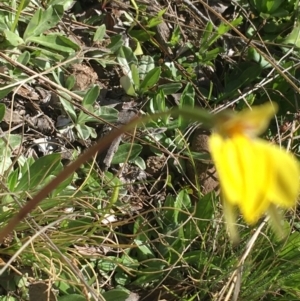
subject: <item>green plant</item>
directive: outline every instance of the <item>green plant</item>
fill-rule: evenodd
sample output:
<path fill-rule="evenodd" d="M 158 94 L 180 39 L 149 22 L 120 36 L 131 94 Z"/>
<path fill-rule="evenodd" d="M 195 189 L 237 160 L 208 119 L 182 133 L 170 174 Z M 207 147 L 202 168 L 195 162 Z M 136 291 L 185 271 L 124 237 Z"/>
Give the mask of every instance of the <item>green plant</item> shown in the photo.
<path fill-rule="evenodd" d="M 83 99 L 82 106 L 85 110 L 85 112 L 81 111 L 78 113 L 75 107 L 67 100 L 62 97 L 60 99 L 62 105 L 65 111 L 70 118 L 70 120 L 73 124 L 71 125 L 71 129 L 74 128 L 77 132 L 79 138 L 85 140 L 89 138 L 96 138 L 97 135 L 94 128 L 85 124 L 88 123 L 103 123 L 104 121 L 109 122 L 117 122 L 117 110 L 111 108 L 101 107 L 95 108 L 94 105 L 97 99 L 100 92 L 99 86 L 94 86 L 86 93 Z M 93 114 L 93 116 L 87 114 L 88 112 Z M 67 95 L 66 96 L 67 99 L 71 99 Z"/>
<path fill-rule="evenodd" d="M 122 1 L 103 1 L 95 8 L 89 5 L 94 1 L 22 1 L 7 0 L 0 3 L 0 119 L 1 123 L 0 144 L 1 203 L 0 218 L 1 233 L 7 233 L 0 249 L 1 259 L 6 262 L 0 272 L 0 300 L 31 300 L 30 287 L 39 281 L 44 291 L 53 293 L 58 300 L 128 300 L 138 294 L 140 298 L 174 300 L 223 300 L 231 297 L 241 300 L 298 300 L 299 294 L 298 251 L 299 247 L 298 212 L 288 212 L 285 227 L 292 232 L 284 241 L 278 242 L 264 222 L 253 229 L 237 218 L 237 226 L 241 238 L 238 245 L 231 245 L 222 216 L 222 202 L 217 192 L 203 193 L 201 177 L 194 181 L 186 174 L 187 162 L 211 164 L 208 152 L 191 152 L 192 134 L 198 120 L 209 126 L 214 113 L 226 107 L 236 111 L 272 100 L 281 106 L 276 121 L 269 126 L 265 138 L 284 147 L 295 153 L 299 153 L 297 104 L 298 100 L 298 1 L 241 1 L 216 5 L 227 9 L 220 13 L 213 4 L 208 6 L 205 1 L 159 1 L 161 6 L 154 8 L 134 0 L 124 7 Z M 121 108 L 138 110 L 139 120 L 112 130 L 97 143 L 99 124 L 116 123 Z M 75 74 L 68 74 L 74 63 L 89 66 L 98 76 L 97 82 L 77 92 Z M 101 170 L 101 160 L 98 154 L 108 148 L 111 142 L 126 131 L 131 138 L 121 142 L 112 159 L 112 166 L 106 171 Z M 48 154 L 41 153 L 35 144 L 40 136 L 58 146 Z M 159 45 L 157 25 L 167 25 L 170 31 L 164 45 Z M 53 125 L 47 132 L 39 125 L 49 119 Z M 91 149 L 83 146 L 88 138 L 92 143 Z M 110 104 L 117 107 L 103 106 L 103 97 Z M 173 55 L 162 50 L 167 44 Z M 135 176 L 136 170 L 143 173 L 146 177 Z M 70 157 L 61 159 L 65 152 L 71 153 Z"/>

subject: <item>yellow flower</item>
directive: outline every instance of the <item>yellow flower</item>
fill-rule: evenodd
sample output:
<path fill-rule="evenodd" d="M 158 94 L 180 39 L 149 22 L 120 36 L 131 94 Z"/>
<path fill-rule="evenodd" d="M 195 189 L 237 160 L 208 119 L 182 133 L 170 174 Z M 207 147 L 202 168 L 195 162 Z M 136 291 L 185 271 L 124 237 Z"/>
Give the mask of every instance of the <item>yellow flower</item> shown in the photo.
<path fill-rule="evenodd" d="M 299 189 L 299 168 L 297 160 L 290 154 L 282 150 L 278 147 L 256 137 L 266 129 L 270 120 L 277 110 L 276 104 L 269 103 L 264 105 L 252 108 L 254 110 L 246 110 L 234 115 L 229 115 L 229 113 L 222 113 L 216 116 L 215 132 L 211 136 L 209 140 L 210 151 L 217 170 L 222 193 L 224 208 L 224 213 L 232 239 L 236 241 L 237 235 L 234 225 L 235 221 L 235 207 L 238 207 L 244 218 L 248 224 L 255 224 L 264 213 L 268 213 L 275 223 L 278 231 L 280 220 L 278 224 L 276 209 L 278 207 L 289 208 L 295 205 Z"/>

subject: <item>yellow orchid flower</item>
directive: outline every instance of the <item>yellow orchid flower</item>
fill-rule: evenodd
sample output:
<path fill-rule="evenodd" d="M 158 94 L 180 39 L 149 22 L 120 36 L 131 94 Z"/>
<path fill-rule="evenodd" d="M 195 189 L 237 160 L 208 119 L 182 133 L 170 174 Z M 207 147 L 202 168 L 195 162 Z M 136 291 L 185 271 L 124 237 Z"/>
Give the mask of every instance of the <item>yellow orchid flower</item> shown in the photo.
<path fill-rule="evenodd" d="M 224 208 L 224 215 L 228 225 L 229 232 L 233 241 L 237 241 L 238 237 L 235 225 L 236 220 L 235 211 L 235 207 L 238 207 L 246 222 L 251 225 L 255 224 L 262 215 L 268 213 L 277 232 L 280 231 L 281 221 L 278 216 L 277 206 L 285 208 L 290 208 L 295 205 L 299 189 L 299 168 L 298 163 L 292 154 L 286 152 L 278 147 L 256 137 L 260 134 L 267 128 L 270 120 L 277 110 L 277 105 L 274 103 L 268 103 L 249 110 L 245 110 L 237 114 L 231 115 L 227 112 L 216 115 L 215 127 L 215 131 L 211 136 L 209 140 L 209 144 L 211 155 L 217 170 L 222 193 Z"/>

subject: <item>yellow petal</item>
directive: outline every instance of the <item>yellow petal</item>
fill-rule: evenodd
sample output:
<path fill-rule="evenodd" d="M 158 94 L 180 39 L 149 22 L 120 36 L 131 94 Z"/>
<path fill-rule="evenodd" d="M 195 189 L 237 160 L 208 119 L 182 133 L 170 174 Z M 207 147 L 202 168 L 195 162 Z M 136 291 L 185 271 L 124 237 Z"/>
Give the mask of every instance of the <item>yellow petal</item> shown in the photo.
<path fill-rule="evenodd" d="M 218 174 L 218 176 L 223 194 L 226 201 L 234 205 L 237 205 L 241 196 L 243 193 L 243 184 L 242 177 L 239 176 L 242 172 L 234 146 L 230 139 L 225 139 L 221 136 L 217 134 L 212 134 L 209 140 L 209 146 L 213 160 L 215 164 Z"/>
<path fill-rule="evenodd" d="M 209 143 L 212 156 L 216 166 L 225 202 L 228 202 L 239 207 L 247 223 L 252 224 L 256 222 L 264 213 L 270 205 L 270 201 L 267 193 L 271 186 L 272 177 L 269 171 L 269 162 L 268 153 L 264 150 L 267 143 L 262 140 L 253 140 L 241 135 L 236 135 L 229 139 L 225 139 L 221 136 L 217 134 L 213 134 L 210 138 Z"/>
<path fill-rule="evenodd" d="M 228 136 L 240 133 L 246 135 L 250 137 L 254 137 L 264 132 L 267 128 L 271 118 L 274 116 L 277 111 L 278 107 L 276 103 L 266 103 L 259 106 L 253 106 L 252 110 L 248 109 L 235 114 L 231 114 L 231 112 L 225 111 L 215 115 L 216 129 L 219 133 L 225 136 L 228 135 Z"/>
<path fill-rule="evenodd" d="M 274 176 L 268 197 L 273 203 L 281 207 L 289 208 L 295 206 L 297 198 L 299 191 L 299 165 L 297 161 L 293 155 L 282 150 L 278 147 L 274 146 L 269 146 L 268 154 L 272 161 Z"/>
<path fill-rule="evenodd" d="M 266 211 L 269 206 L 271 201 L 268 197 L 268 192 L 272 184 L 272 176 L 270 173 L 270 161 L 266 147 L 268 143 L 262 140 L 257 139 L 253 140 L 241 136 L 237 141 L 239 148 L 241 161 L 244 169 L 243 177 L 244 179 L 244 196 L 240 201 L 239 206 L 245 220 L 249 224 L 254 224 Z"/>

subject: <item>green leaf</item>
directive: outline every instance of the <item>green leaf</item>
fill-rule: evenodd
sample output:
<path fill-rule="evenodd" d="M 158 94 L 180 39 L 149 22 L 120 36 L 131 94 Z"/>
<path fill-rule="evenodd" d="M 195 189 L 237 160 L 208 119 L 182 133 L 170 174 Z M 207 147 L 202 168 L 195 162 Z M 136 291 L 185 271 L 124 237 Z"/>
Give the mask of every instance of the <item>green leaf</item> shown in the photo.
<path fill-rule="evenodd" d="M 17 286 L 15 281 L 14 280 L 14 276 L 11 276 L 11 273 L 7 272 L 9 271 L 4 271 L 4 272 L 0 278 L 0 284 L 2 288 L 6 291 L 13 291 L 17 290 Z M 5 298 L 8 296 L 3 296 L 1 293 L 1 297 L 4 297 L 0 299 L 2 301 L 17 301 L 17 299 L 13 298 Z M 8 282 L 7 279 L 10 279 Z"/>
<path fill-rule="evenodd" d="M 158 82 L 161 72 L 161 67 L 156 67 L 148 72 L 148 73 L 145 77 L 140 86 L 140 91 L 143 93 L 147 91 L 147 90 L 151 88 Z"/>
<path fill-rule="evenodd" d="M 137 279 L 132 282 L 132 285 L 143 286 L 143 285 L 152 283 L 154 281 L 159 281 L 164 275 L 165 274 L 156 267 L 154 268 L 150 267 L 152 268 L 144 268 L 139 270 L 138 272 Z M 165 267 L 162 265 L 161 265 L 162 266 L 161 268 Z"/>
<path fill-rule="evenodd" d="M 69 90 L 71 91 L 74 86 L 76 82 L 76 79 L 74 75 L 69 75 L 71 76 L 68 76 L 65 82 L 65 87 Z"/>
<path fill-rule="evenodd" d="M 118 119 L 118 114 L 119 114 L 118 110 L 115 109 L 110 107 L 105 106 L 101 106 L 97 112 L 97 113 L 95 112 L 96 115 L 100 117 L 104 120 L 112 123 L 117 121 Z"/>
<path fill-rule="evenodd" d="M 11 92 L 14 88 L 15 87 L 9 87 L 3 86 L 5 87 L 0 87 L 0 99 L 4 98 L 5 96 Z"/>
<path fill-rule="evenodd" d="M 213 193 L 208 193 L 198 202 L 196 202 L 195 215 L 194 215 L 197 219 L 197 223 L 198 227 L 201 231 L 205 232 L 210 224 L 214 214 L 215 214 L 215 206 L 214 208 L 215 194 Z"/>
<path fill-rule="evenodd" d="M 22 139 L 20 135 L 14 134 L 8 134 L 10 135 L 5 134 L 4 139 L 2 137 L 0 140 L 1 142 L 0 147 L 0 151 L 3 152 L 5 146 L 9 145 L 10 150 L 12 150 L 12 151 L 19 147 L 21 144 Z"/>
<path fill-rule="evenodd" d="M 209 40 L 210 40 L 213 29 L 213 25 L 212 22 L 208 22 L 205 29 L 204 28 L 203 34 L 201 40 L 201 48 L 199 49 L 203 49 L 207 50 L 207 49 L 209 45 Z"/>
<path fill-rule="evenodd" d="M 78 294 L 67 294 L 69 295 L 65 295 L 57 298 L 59 299 L 56 300 L 61 301 L 85 301 L 87 300 L 86 297 L 83 296 Z"/>
<path fill-rule="evenodd" d="M 136 89 L 138 90 L 140 85 L 139 71 L 137 67 L 137 65 L 133 64 L 132 63 L 131 68 L 132 80 Z"/>
<path fill-rule="evenodd" d="M 119 286 L 124 286 L 130 283 L 131 282 L 130 280 L 130 276 L 125 272 L 119 268 L 116 271 L 115 275 L 114 273 L 114 279 Z M 128 299 L 126 297 L 125 301 Z"/>
<path fill-rule="evenodd" d="M 145 170 L 146 168 L 146 164 L 143 158 L 142 158 L 138 156 L 138 157 L 133 160 L 132 160 L 134 164 L 138 166 L 141 170 Z"/>
<path fill-rule="evenodd" d="M 240 82 L 244 84 L 247 84 L 257 79 L 260 75 L 262 70 L 261 69 L 257 64 L 252 64 L 248 67 L 247 65 L 246 67 L 242 73 L 239 78 Z"/>
<path fill-rule="evenodd" d="M 186 211 L 191 205 L 191 202 L 190 197 L 187 190 L 186 189 L 182 189 L 176 197 L 176 199 L 174 205 L 175 208 L 174 209 L 173 221 L 177 224 L 179 221 L 179 219 L 178 219 L 180 211 L 182 210 Z"/>
<path fill-rule="evenodd" d="M 73 176 L 75 175 L 72 175 L 66 179 L 57 186 L 51 193 L 51 197 L 54 197 L 63 192 L 63 194 L 66 194 L 67 190 L 68 192 L 67 188 L 71 183 L 73 179 Z M 62 165 L 60 162 L 61 168 L 62 166 L 61 170 L 63 169 Z M 73 194 L 73 191 L 72 192 Z"/>
<path fill-rule="evenodd" d="M 92 122 L 103 123 L 103 121 L 102 120 L 113 123 L 117 121 L 118 119 L 118 112 L 116 109 L 106 106 L 101 106 L 100 108 L 96 109 L 95 108 L 94 115 L 95 115 L 99 117 L 99 119 L 97 119 L 92 116 L 90 116 L 86 114 L 81 111 L 79 114 L 77 122 L 78 123 L 82 124 L 88 122 Z"/>
<path fill-rule="evenodd" d="M 20 63 L 24 65 L 27 65 L 30 60 L 31 56 L 29 52 L 28 51 L 24 51 L 24 52 L 20 54 L 17 60 Z"/>
<path fill-rule="evenodd" d="M 199 270 L 202 270 L 204 267 L 208 268 L 207 267 L 211 265 L 212 264 L 208 262 L 212 259 L 210 259 L 210 255 L 206 252 L 202 250 L 196 250 L 194 251 L 190 251 L 183 254 L 183 257 L 185 261 L 186 262 Z"/>
<path fill-rule="evenodd" d="M 258 63 L 259 64 L 261 68 L 270 68 L 272 65 L 259 53 L 258 53 L 256 49 L 252 47 L 249 47 L 248 50 L 248 57 L 249 59 L 254 61 Z"/>
<path fill-rule="evenodd" d="M 150 100 L 150 108 L 152 113 L 162 112 L 166 111 L 166 107 L 165 96 L 163 90 L 159 90 L 159 93 L 156 93 L 153 98 L 153 99 Z M 167 119 L 168 121 L 169 116 L 165 116 L 161 118 L 166 121 Z"/>
<path fill-rule="evenodd" d="M 65 82 L 65 76 L 63 70 L 61 68 L 57 68 L 57 69 L 52 71 L 52 76 L 53 74 L 54 79 L 59 85 L 64 86 Z M 66 93 L 63 94 L 66 95 L 65 99 L 70 99 L 71 101 L 71 97 Z"/>
<path fill-rule="evenodd" d="M 2 121 L 5 115 L 6 108 L 5 104 L 1 103 L 0 104 L 0 123 Z"/>
<path fill-rule="evenodd" d="M 82 103 L 84 107 L 88 106 L 92 106 L 94 104 L 98 97 L 100 92 L 100 87 L 97 85 L 93 85 L 95 86 L 91 87 L 85 95 Z"/>
<path fill-rule="evenodd" d="M 123 68 L 125 73 L 125 75 L 128 75 L 131 79 L 131 70 L 130 68 L 131 64 L 137 64 L 138 62 L 138 61 L 131 48 L 124 46 L 122 46 L 117 53 L 117 59 L 120 64 Z"/>
<path fill-rule="evenodd" d="M 194 107 L 194 103 L 195 93 L 193 86 L 189 83 L 188 83 L 185 88 L 181 96 L 180 101 L 179 107 L 181 108 L 186 107 Z M 190 120 L 182 116 L 179 116 L 178 121 L 179 128 L 184 130 L 189 125 L 190 121 Z"/>
<path fill-rule="evenodd" d="M 166 84 L 163 84 L 158 86 L 159 91 L 161 89 L 164 93 L 164 95 L 169 95 L 173 94 L 177 92 L 181 89 L 182 85 L 181 83 L 170 83 Z"/>
<path fill-rule="evenodd" d="M 151 39 L 155 34 L 155 32 L 153 31 L 147 30 L 147 31 L 143 29 L 141 30 L 142 29 L 135 30 L 133 29 L 129 31 L 129 35 L 134 39 L 137 40 L 142 43 L 148 41 L 152 40 Z"/>
<path fill-rule="evenodd" d="M 133 232 L 135 235 L 136 239 L 140 240 L 141 241 L 148 241 L 149 239 L 149 231 L 150 227 L 145 218 L 140 215 L 138 215 L 135 219 L 135 220 L 133 228 Z M 143 231 L 139 231 L 141 230 L 142 227 L 143 229 Z"/>
<path fill-rule="evenodd" d="M 138 157 L 142 149 L 142 146 L 138 144 L 126 143 L 121 145 L 120 145 L 113 158 L 111 163 L 113 164 L 117 164 L 126 162 L 126 160 L 130 160 L 129 161 L 133 160 Z"/>
<path fill-rule="evenodd" d="M 176 224 L 177 219 L 178 215 L 178 212 L 175 216 L 174 209 L 175 200 L 174 196 L 168 195 L 167 196 L 164 205 L 164 206 L 169 209 L 164 210 L 164 214 L 163 215 L 164 219 L 163 219 L 166 224 L 172 224 L 172 223 Z"/>
<path fill-rule="evenodd" d="M 150 245 L 145 244 L 145 242 L 137 239 L 133 240 L 138 247 L 138 251 L 139 250 L 141 254 L 139 256 L 139 261 L 145 260 L 151 258 L 155 258 L 155 256 L 152 250 L 149 246 Z"/>
<path fill-rule="evenodd" d="M 87 114 L 82 111 L 80 111 L 76 122 L 78 126 L 79 125 L 83 125 L 88 122 L 100 122 L 97 119 L 92 116 L 91 116 Z"/>
<path fill-rule="evenodd" d="M 218 47 L 216 48 L 215 48 L 209 51 L 206 51 L 203 55 L 202 63 L 203 62 L 208 62 L 208 63 L 215 59 L 217 58 L 215 57 L 217 57 L 219 53 L 223 52 L 223 48 L 222 47 Z"/>
<path fill-rule="evenodd" d="M 35 48 L 36 50 L 32 52 L 32 56 L 31 60 L 32 64 L 44 71 L 45 70 L 49 68 L 50 68 L 50 62 L 48 61 L 62 61 L 64 58 L 64 56 L 60 54 L 43 48 L 36 46 Z"/>
<path fill-rule="evenodd" d="M 270 15 L 274 14 L 279 7 L 284 3 L 284 0 L 254 0 L 252 1 L 255 7 L 261 15 L 264 14 L 270 14 Z"/>
<path fill-rule="evenodd" d="M 75 43 L 66 37 L 63 36 L 59 34 L 50 34 L 46 35 L 42 35 L 38 37 L 31 37 L 26 40 L 32 42 L 57 51 L 68 53 L 74 53 L 75 51 L 79 51 L 80 49 L 79 45 Z"/>
<path fill-rule="evenodd" d="M 28 43 L 28 39 L 33 37 L 38 36 L 48 30 L 55 26 L 61 19 L 63 15 L 63 7 L 60 5 L 57 5 L 53 6 L 49 6 L 44 12 L 41 8 L 37 9 L 35 13 L 28 24 L 23 36 L 24 40 Z"/>
<path fill-rule="evenodd" d="M 191 202 L 190 197 L 187 191 L 188 190 L 182 189 L 176 197 L 176 199 L 175 200 L 173 196 L 167 196 L 165 203 L 165 207 L 167 208 L 169 207 L 170 209 L 165 210 L 164 215 L 164 222 L 169 225 L 176 225 L 180 222 L 179 219 L 179 214 L 181 210 L 186 211 L 188 207 L 189 209 L 191 206 Z M 183 215 L 186 216 L 186 214 Z"/>
<path fill-rule="evenodd" d="M 74 287 L 70 284 L 68 280 L 67 281 L 63 281 L 62 280 L 58 281 L 55 281 L 55 287 L 61 292 L 66 295 L 69 295 L 72 291 Z M 63 271 L 60 275 L 60 279 L 69 279 L 69 275 L 68 277 Z"/>
<path fill-rule="evenodd" d="M 220 36 L 225 34 L 226 33 L 230 30 L 231 30 L 232 27 L 227 24 L 223 23 L 221 23 L 218 28 L 218 33 Z M 236 27 L 242 23 L 243 19 L 242 17 L 239 17 L 230 22 L 231 25 L 235 27 Z"/>
<path fill-rule="evenodd" d="M 154 27 L 162 23 L 163 19 L 164 18 L 158 17 L 155 17 L 151 18 L 148 22 L 147 27 L 149 28 Z"/>
<path fill-rule="evenodd" d="M 111 43 L 107 46 L 112 52 L 116 53 L 120 48 L 121 46 L 122 48 L 123 42 L 123 37 L 120 35 L 116 35 L 111 37 Z"/>
<path fill-rule="evenodd" d="M 128 300 L 129 292 L 127 292 L 121 289 L 115 289 L 108 291 L 102 294 L 102 295 L 106 301 L 124 301 Z"/>
<path fill-rule="evenodd" d="M 11 191 L 13 191 L 15 186 L 16 186 L 18 179 L 19 172 L 17 168 L 16 170 L 15 170 L 11 173 L 10 173 L 7 181 L 8 189 Z"/>
<path fill-rule="evenodd" d="M 134 51 L 134 55 L 143 55 L 143 51 L 140 43 L 137 39 L 135 42 L 136 42 L 136 47 Z"/>
<path fill-rule="evenodd" d="M 91 137 L 94 138 L 96 138 L 97 135 L 96 134 L 95 129 L 84 124 L 76 124 L 75 127 L 78 132 L 78 135 L 80 139 L 86 140 Z"/>
<path fill-rule="evenodd" d="M 98 41 L 102 41 L 104 37 L 106 31 L 106 27 L 105 24 L 102 24 L 102 25 L 98 27 L 94 35 L 93 40 L 94 42 Z"/>
<path fill-rule="evenodd" d="M 148 21 L 147 26 L 149 28 L 154 27 L 162 23 L 163 19 L 163 15 L 164 15 L 167 9 L 167 8 L 164 9 L 158 12 L 157 16 L 156 16 L 152 18 Z"/>
<path fill-rule="evenodd" d="M 126 94 L 131 96 L 135 96 L 137 95 L 134 88 L 133 84 L 130 78 L 128 77 L 130 76 L 125 75 L 120 78 L 120 83 L 122 87 L 126 93 Z"/>
<path fill-rule="evenodd" d="M 187 106 L 194 107 L 194 103 L 195 93 L 193 86 L 189 83 L 188 83 L 185 88 L 181 96 L 180 101 L 180 108 Z"/>
<path fill-rule="evenodd" d="M 52 175 L 53 173 L 59 165 L 61 159 L 60 154 L 51 154 L 40 158 L 33 163 L 22 176 L 21 180 L 20 181 L 15 190 L 16 191 L 27 191 L 33 189 L 42 184 L 43 184 L 48 176 Z"/>
<path fill-rule="evenodd" d="M 292 31 L 292 32 L 281 42 L 285 44 L 290 44 L 294 45 L 299 48 L 300 48 L 300 24 L 298 24 L 298 25 L 294 27 Z"/>
<path fill-rule="evenodd" d="M 141 79 L 143 80 L 150 70 L 154 69 L 155 67 L 154 59 L 150 56 L 142 56 L 140 62 L 138 66 L 140 80 Z"/>
<path fill-rule="evenodd" d="M 170 46 L 175 46 L 180 42 L 181 36 L 181 30 L 179 26 L 177 25 L 176 24 L 172 32 L 171 38 L 169 42 Z"/>
<path fill-rule="evenodd" d="M 74 122 L 76 122 L 77 118 L 77 117 L 74 106 L 67 100 L 60 96 L 59 97 L 60 101 L 65 111 L 69 116 L 72 120 Z"/>
<path fill-rule="evenodd" d="M 6 47 L 7 46 L 11 46 L 16 47 L 24 44 L 24 40 L 17 34 L 8 30 L 4 30 L 3 32 L 4 36 L 4 41 L 0 43 L 0 48 L 2 49 Z"/>
<path fill-rule="evenodd" d="M 99 259 L 98 263 L 97 264 L 97 269 L 98 267 L 101 271 L 110 272 L 116 269 L 117 265 L 117 263 L 115 259 L 115 257 L 109 256 L 105 256 L 107 257 L 103 257 L 103 259 Z"/>

